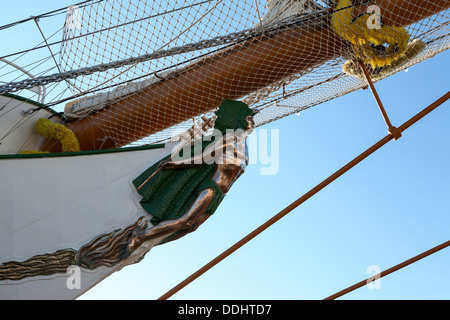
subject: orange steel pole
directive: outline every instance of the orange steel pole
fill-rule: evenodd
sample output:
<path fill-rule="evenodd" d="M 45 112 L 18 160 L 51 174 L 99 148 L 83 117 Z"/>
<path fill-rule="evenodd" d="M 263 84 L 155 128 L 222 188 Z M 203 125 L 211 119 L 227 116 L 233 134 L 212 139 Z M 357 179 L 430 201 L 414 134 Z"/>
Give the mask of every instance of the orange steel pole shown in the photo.
<path fill-rule="evenodd" d="M 397 265 L 382 272 L 345 289 L 334 294 L 324 299 L 325 300 L 333 300 L 353 291 L 357 289 L 374 281 L 401 269 L 428 256 L 450 246 L 450 241 L 448 241 L 431 249 Z"/>
<path fill-rule="evenodd" d="M 157 300 L 166 300 L 203 274 L 237 250 L 275 223 L 323 189 L 338 178 L 362 161 L 393 139 L 393 135 L 389 134 L 383 138 L 330 176 L 270 219 L 229 248 L 204 266 L 163 295 Z M 449 99 L 450 99 L 450 92 L 447 93 L 399 127 L 400 132 L 404 131 L 434 110 Z"/>
<path fill-rule="evenodd" d="M 369 86 L 376 101 L 384 120 L 388 128 L 388 133 L 392 134 L 394 138 L 394 140 L 398 140 L 401 136 L 401 131 L 396 128 L 396 127 L 392 125 L 385 109 L 378 94 L 372 81 L 368 71 L 364 63 L 360 60 L 359 59 L 359 63 L 364 73 Z"/>
<path fill-rule="evenodd" d="M 341 56 L 347 44 L 339 38 L 327 24 L 324 26 L 307 26 L 303 28 L 288 30 L 262 41 L 249 41 L 243 46 L 239 45 L 226 51 L 195 63 L 178 76 L 113 104 L 108 108 L 76 122 L 68 122 L 67 127 L 73 131 L 78 139 L 82 150 L 93 150 L 120 147 L 212 110 L 225 99 L 239 99 L 248 94 L 290 76 L 317 66 L 331 59 Z M 450 0 L 380 0 L 369 2 L 380 7 L 383 21 L 386 25 L 406 26 L 421 20 L 450 7 Z M 354 16 L 367 11 L 367 4 L 359 4 L 354 6 Z M 58 153 L 59 148 L 48 142 L 41 149 Z"/>

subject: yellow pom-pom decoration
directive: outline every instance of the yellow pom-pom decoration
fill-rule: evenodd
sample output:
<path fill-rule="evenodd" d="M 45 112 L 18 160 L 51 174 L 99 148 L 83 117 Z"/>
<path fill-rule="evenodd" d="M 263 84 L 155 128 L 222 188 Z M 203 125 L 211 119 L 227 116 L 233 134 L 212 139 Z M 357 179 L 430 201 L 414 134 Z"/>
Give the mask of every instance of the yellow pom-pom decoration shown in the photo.
<path fill-rule="evenodd" d="M 363 61 L 364 63 L 369 64 L 374 68 L 387 66 L 403 56 L 407 50 L 410 36 L 407 30 L 401 27 L 391 27 L 381 26 L 377 28 L 370 29 L 368 25 L 368 20 L 360 17 L 353 20 L 352 16 L 353 10 L 352 0 L 340 0 L 331 18 L 331 26 L 336 33 L 343 39 L 351 43 L 355 56 Z M 367 17 L 366 14 L 361 17 Z"/>
<path fill-rule="evenodd" d="M 414 58 L 422 52 L 426 48 L 426 44 L 422 41 L 417 39 L 408 44 L 408 48 L 404 55 L 400 58 L 396 60 L 388 66 L 383 67 L 379 68 L 375 68 L 367 67 L 372 80 L 377 81 L 382 79 L 399 69 L 406 65 L 408 61 Z M 365 75 L 361 68 L 357 60 L 350 59 L 344 63 L 343 67 L 343 71 L 347 74 L 358 78 L 362 80 L 366 80 Z"/>
<path fill-rule="evenodd" d="M 30 154 L 36 154 L 49 153 L 45 151 L 30 150 L 27 150 L 19 152 L 19 154 L 25 154 L 23 155 Z"/>
<path fill-rule="evenodd" d="M 40 118 L 37 122 L 35 126 L 37 133 L 44 137 L 48 139 L 53 139 L 61 142 L 62 148 L 62 152 L 73 152 L 80 151 L 80 147 L 77 139 L 75 135 L 71 130 L 60 124 L 54 123 L 49 120 L 50 119 Z"/>
<path fill-rule="evenodd" d="M 35 129 L 37 133 L 47 139 L 51 139 L 56 140 L 60 142 L 62 147 L 62 152 L 75 152 L 80 151 L 80 146 L 78 140 L 75 135 L 71 130 L 60 124 L 51 122 L 49 119 L 44 118 L 40 118 L 35 125 Z M 29 150 L 20 152 L 20 154 L 26 154 L 47 153 L 45 152 Z"/>

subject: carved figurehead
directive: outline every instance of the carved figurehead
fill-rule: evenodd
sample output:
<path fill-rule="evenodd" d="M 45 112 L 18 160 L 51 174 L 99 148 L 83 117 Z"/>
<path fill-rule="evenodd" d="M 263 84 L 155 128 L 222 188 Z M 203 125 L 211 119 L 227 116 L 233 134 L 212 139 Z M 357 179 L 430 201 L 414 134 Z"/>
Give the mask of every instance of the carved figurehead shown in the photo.
<path fill-rule="evenodd" d="M 151 167 L 133 182 L 139 192 L 143 197 L 140 204 L 152 217 L 150 226 L 144 230 L 137 231 L 128 249 L 133 251 L 144 242 L 164 235 L 168 235 L 160 244 L 177 239 L 195 230 L 212 215 L 232 185 L 243 173 L 248 163 L 248 156 L 246 138 L 252 131 L 255 125 L 253 119 L 254 111 L 244 103 L 237 101 L 225 100 L 216 112 L 217 117 L 215 122 L 213 134 L 202 138 L 182 150 L 185 154 L 174 154 Z"/>
<path fill-rule="evenodd" d="M 246 138 L 254 128 L 253 110 L 241 102 L 225 100 L 218 109 L 213 134 L 194 142 L 192 146 L 188 144 L 189 148 L 183 148 L 184 154 L 175 153 L 163 159 L 148 169 L 132 182 L 142 197 L 141 205 L 150 214 L 140 218 L 135 224 L 97 237 L 77 250 L 71 248 L 59 250 L 53 253 L 35 256 L 24 262 L 11 261 L 0 265 L 0 280 L 19 280 L 27 277 L 60 273 L 65 273 L 68 267 L 74 265 L 90 269 L 95 269 L 101 266 L 113 266 L 130 257 L 141 244 L 152 239 L 160 244 L 177 239 L 195 230 L 212 215 L 234 182 L 242 175 L 248 162 Z"/>

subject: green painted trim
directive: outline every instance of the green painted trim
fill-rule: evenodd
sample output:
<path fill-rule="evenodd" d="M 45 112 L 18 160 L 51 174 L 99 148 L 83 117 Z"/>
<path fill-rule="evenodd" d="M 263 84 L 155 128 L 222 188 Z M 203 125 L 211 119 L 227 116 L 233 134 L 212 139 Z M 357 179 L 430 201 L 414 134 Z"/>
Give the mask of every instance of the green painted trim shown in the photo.
<path fill-rule="evenodd" d="M 76 152 L 60 153 L 50 153 L 28 154 L 14 154 L 0 155 L 0 160 L 11 159 L 20 159 L 39 158 L 62 157 L 82 156 L 113 153 L 120 152 L 129 152 L 134 151 L 155 149 L 164 148 L 166 144 L 157 144 L 153 145 L 149 145 L 134 147 L 129 147 L 113 149 L 99 150 L 92 150 Z M 60 116 L 58 112 L 40 103 L 33 100 L 9 93 L 5 93 L 0 95 L 3 96 L 28 103 L 43 109 L 53 114 Z"/>
<path fill-rule="evenodd" d="M 5 93 L 0 95 L 20 101 L 26 102 L 32 105 L 36 106 L 49 112 L 55 115 L 59 115 L 59 113 L 49 107 L 46 107 L 45 105 L 35 101 L 21 96 L 8 93 Z"/>
<path fill-rule="evenodd" d="M 149 145 L 134 147 L 119 148 L 115 149 L 97 150 L 92 150 L 76 152 L 58 153 L 50 153 L 28 154 L 16 154 L 0 155 L 0 160 L 13 159 L 19 159 L 42 158 L 67 157 L 93 155 L 114 153 L 127 152 L 146 150 L 157 149 L 165 148 L 165 144 L 156 144 L 154 145 Z"/>

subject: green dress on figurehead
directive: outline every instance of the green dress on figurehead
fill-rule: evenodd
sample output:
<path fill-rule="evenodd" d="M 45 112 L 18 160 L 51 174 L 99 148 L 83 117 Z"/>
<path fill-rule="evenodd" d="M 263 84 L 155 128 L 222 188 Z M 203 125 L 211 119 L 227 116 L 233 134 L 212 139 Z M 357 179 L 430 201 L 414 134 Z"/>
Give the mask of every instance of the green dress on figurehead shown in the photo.
<path fill-rule="evenodd" d="M 210 188 L 214 191 L 215 195 L 213 200 L 204 213 L 213 214 L 224 197 L 224 193 L 211 178 L 216 171 L 217 166 L 215 163 L 209 164 L 205 163 L 199 164 L 194 164 L 190 167 L 173 165 L 166 169 L 164 165 L 172 156 L 168 156 L 155 164 L 148 169 L 133 181 L 134 186 L 138 189 L 139 194 L 143 197 L 140 203 L 147 212 L 152 215 L 151 221 L 154 226 L 165 220 L 176 220 L 186 213 L 201 191 Z M 253 110 L 249 108 L 246 104 L 238 101 L 225 100 L 215 113 L 217 117 L 215 122 L 214 129 L 219 131 L 224 135 L 228 129 L 233 130 L 244 129 L 248 127 L 247 117 L 253 115 Z M 202 141 L 202 153 L 206 147 L 215 141 Z"/>

